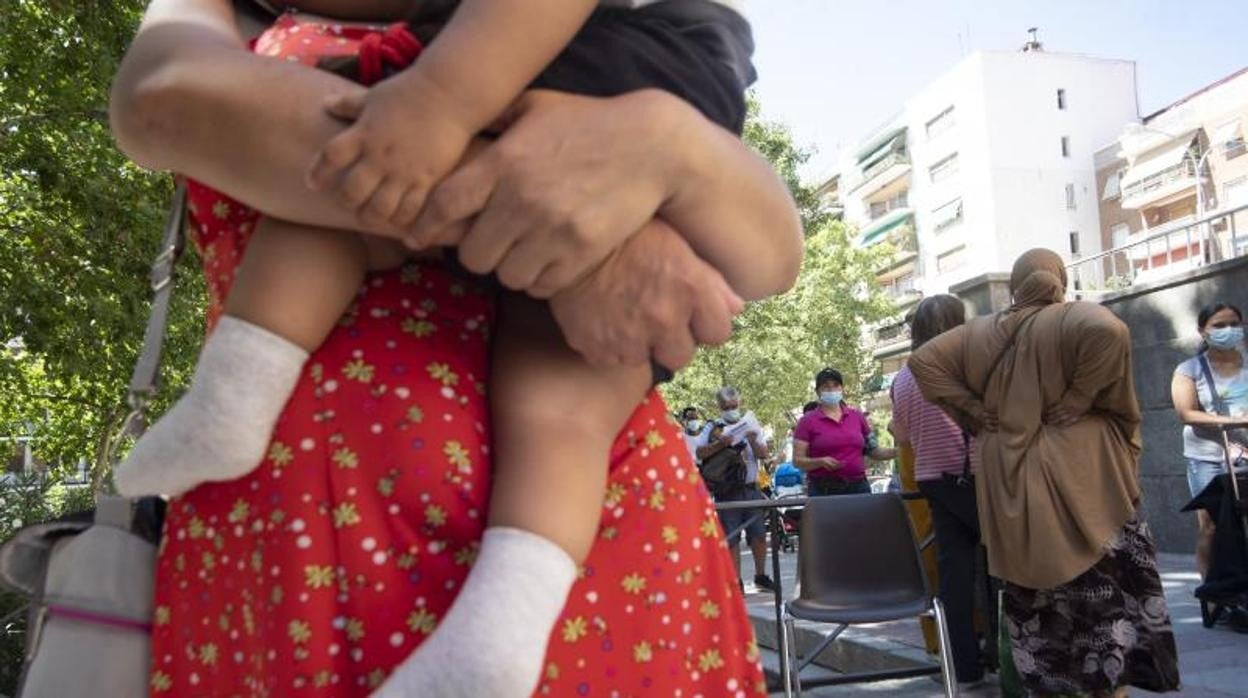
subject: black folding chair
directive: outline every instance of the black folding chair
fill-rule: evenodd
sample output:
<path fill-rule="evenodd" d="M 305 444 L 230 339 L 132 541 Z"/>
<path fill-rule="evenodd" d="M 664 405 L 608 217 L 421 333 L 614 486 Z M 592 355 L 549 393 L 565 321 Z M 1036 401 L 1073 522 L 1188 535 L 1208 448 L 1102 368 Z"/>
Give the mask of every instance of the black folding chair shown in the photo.
<path fill-rule="evenodd" d="M 783 618 L 789 656 L 783 678 L 786 696 L 801 695 L 800 671 L 833 643 L 848 626 L 929 616 L 935 619 L 940 639 L 940 667 L 856 673 L 817 682 L 821 685 L 866 682 L 942 672 L 946 697 L 958 696 L 944 608 L 928 587 L 914 535 L 902 498 L 894 494 L 852 495 L 809 499 L 802 519 L 798 560 L 798 598 L 785 604 Z M 796 649 L 796 620 L 838 626 L 801 660 Z"/>

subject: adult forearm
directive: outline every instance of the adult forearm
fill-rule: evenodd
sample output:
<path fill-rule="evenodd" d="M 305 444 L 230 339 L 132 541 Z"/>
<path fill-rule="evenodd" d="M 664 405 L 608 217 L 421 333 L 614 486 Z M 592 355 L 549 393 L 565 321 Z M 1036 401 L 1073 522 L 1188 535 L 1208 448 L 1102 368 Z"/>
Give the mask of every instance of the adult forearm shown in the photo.
<path fill-rule="evenodd" d="M 1180 419 L 1185 425 L 1192 426 L 1219 426 L 1224 425 L 1233 421 L 1231 418 L 1206 412 L 1199 410 L 1187 410 L 1179 412 Z"/>
<path fill-rule="evenodd" d="M 169 23 L 143 31 L 130 49 L 115 81 L 111 110 L 113 130 L 120 148 L 139 164 L 152 169 L 172 170 L 190 176 L 270 215 L 302 223 L 370 232 L 370 228 L 333 198 L 312 191 L 304 185 L 304 171 L 324 143 L 342 129 L 342 125 L 324 114 L 323 103 L 328 95 L 361 87 L 327 72 L 252 54 L 228 36 L 193 23 Z"/>
<path fill-rule="evenodd" d="M 768 162 L 745 146 L 736 136 L 706 120 L 689 105 L 682 103 L 670 105 L 680 126 L 674 130 L 672 157 L 676 158 L 675 190 L 658 213 L 682 233 L 699 255 L 722 273 L 734 290 L 747 300 L 755 300 L 784 292 L 794 285 L 803 257 L 803 239 L 800 219 L 788 189 Z"/>
<path fill-rule="evenodd" d="M 827 467 L 827 463 L 823 459 L 806 457 L 794 457 L 793 462 L 798 469 L 807 472 Z"/>

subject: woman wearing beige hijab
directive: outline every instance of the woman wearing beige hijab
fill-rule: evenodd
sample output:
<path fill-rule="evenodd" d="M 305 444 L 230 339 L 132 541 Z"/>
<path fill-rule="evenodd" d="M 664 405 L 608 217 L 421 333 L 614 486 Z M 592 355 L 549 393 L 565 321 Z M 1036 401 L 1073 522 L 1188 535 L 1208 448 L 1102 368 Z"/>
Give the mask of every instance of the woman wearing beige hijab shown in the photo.
<path fill-rule="evenodd" d="M 1004 581 L 1004 613 L 1016 665 L 1027 689 L 1035 695 L 1124 695 L 1128 685 L 1159 692 L 1178 689 L 1177 653 L 1150 534 L 1139 513 L 1138 455 L 1140 415 L 1132 378 L 1129 333 L 1125 325 L 1097 303 L 1064 302 L 1066 275 L 1060 256 L 1038 248 L 1017 259 L 1009 283 L 1015 304 L 998 314 L 977 318 L 923 345 L 908 362 L 925 398 L 938 404 L 964 428 L 975 434 L 980 466 L 976 483 L 979 515 L 991 573 Z"/>

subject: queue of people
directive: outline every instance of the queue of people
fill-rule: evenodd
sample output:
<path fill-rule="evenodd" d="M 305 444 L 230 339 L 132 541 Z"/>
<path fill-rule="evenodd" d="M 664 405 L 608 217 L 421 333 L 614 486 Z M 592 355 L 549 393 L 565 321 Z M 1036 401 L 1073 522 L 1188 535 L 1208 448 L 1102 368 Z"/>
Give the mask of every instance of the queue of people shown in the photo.
<path fill-rule="evenodd" d="M 962 301 L 947 295 L 923 300 L 911 317 L 913 353 L 892 384 L 893 418 L 891 429 L 900 448 L 913 450 L 916 486 L 931 508 L 938 554 L 939 594 L 949 615 L 952 653 L 959 684 L 965 689 L 981 683 L 985 670 L 981 642 L 997 641 L 977 633 L 974 596 L 976 560 L 982 545 L 987 554 L 988 573 L 1001 584 L 1001 615 L 1011 663 L 1029 695 L 1124 696 L 1128 685 L 1162 693 L 1179 689 L 1177 651 L 1151 536 L 1142 515 L 1139 477 L 1141 412 L 1134 391 L 1128 328 L 1100 304 L 1065 301 L 1066 277 L 1061 257 L 1048 250 L 1033 250 L 1018 258 L 1009 281 L 1013 304 L 1001 312 L 967 321 Z M 843 375 L 827 368 L 814 378 L 818 400 L 799 420 L 793 434 L 793 466 L 802 473 L 810 497 L 870 493 L 864 470 L 868 461 L 894 459 L 898 449 L 880 447 L 863 412 L 844 403 Z M 1200 325 L 1208 350 L 1175 372 L 1175 403 L 1192 433 L 1248 412 L 1248 384 L 1238 309 L 1218 305 L 1201 314 Z M 1224 454 L 1188 438 L 1192 494 L 1217 473 Z M 742 436 L 696 447 L 702 457 L 746 438 Z M 720 405 L 731 418 L 740 397 L 731 391 Z M 1210 381 L 1216 386 L 1215 397 L 1205 399 Z M 1231 460 L 1244 459 L 1240 445 Z"/>

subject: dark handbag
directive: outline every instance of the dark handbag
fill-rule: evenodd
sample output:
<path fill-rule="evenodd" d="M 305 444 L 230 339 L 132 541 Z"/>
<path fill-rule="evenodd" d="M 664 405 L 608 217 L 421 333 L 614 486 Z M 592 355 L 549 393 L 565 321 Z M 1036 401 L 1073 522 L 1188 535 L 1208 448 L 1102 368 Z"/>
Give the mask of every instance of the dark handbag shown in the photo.
<path fill-rule="evenodd" d="M 964 449 L 963 466 L 961 473 L 957 475 L 946 473 L 942 476 L 945 480 L 950 481 L 956 486 L 962 488 L 974 488 L 975 484 L 974 476 L 971 472 L 971 456 L 970 447 L 971 437 L 968 431 L 962 430 L 963 445 Z"/>
<path fill-rule="evenodd" d="M 729 446 L 721 449 L 703 460 L 699 466 L 699 470 L 705 483 L 713 498 L 717 501 L 727 500 L 740 495 L 745 489 L 745 479 L 747 468 L 741 448 Z"/>
<path fill-rule="evenodd" d="M 153 497 L 134 499 L 100 495 L 95 509 L 24 527 L 0 548 L 0 584 L 30 600 L 25 653 L 16 698 L 57 698 L 92 695 L 126 698 L 147 695 L 156 555 L 164 512 L 164 500 Z M 153 301 L 140 355 L 132 375 L 128 397 L 130 413 L 109 446 L 107 460 L 113 465 L 116 448 L 124 437 L 142 435 L 147 404 L 156 389 L 176 266 L 184 245 L 186 208 L 185 186 L 178 184 L 160 249 L 151 269 Z"/>

